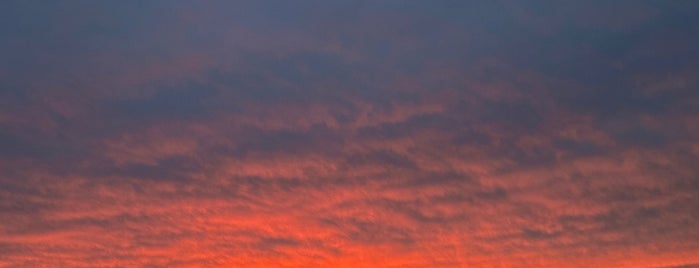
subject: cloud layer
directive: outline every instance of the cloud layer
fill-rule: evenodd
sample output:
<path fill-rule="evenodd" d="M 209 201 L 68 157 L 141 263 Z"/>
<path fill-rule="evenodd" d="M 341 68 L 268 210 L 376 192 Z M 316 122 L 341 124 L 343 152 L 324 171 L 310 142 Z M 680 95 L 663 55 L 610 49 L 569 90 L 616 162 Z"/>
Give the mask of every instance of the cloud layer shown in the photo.
<path fill-rule="evenodd" d="M 168 1 L 103 3 L 11 1 L 0 3 L 0 101 L 0 267 L 693 267 L 699 265 L 699 100 L 699 35 L 698 4 L 687 2 L 634 1 L 570 3 L 516 2 L 479 3 L 400 1 L 364 2 L 287 1 L 211 2 Z"/>

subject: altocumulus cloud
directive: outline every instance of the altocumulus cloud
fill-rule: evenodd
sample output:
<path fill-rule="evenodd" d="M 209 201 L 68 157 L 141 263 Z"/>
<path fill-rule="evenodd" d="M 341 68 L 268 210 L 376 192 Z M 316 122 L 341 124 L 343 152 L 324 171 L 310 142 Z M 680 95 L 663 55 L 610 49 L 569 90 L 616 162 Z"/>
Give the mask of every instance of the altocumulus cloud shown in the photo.
<path fill-rule="evenodd" d="M 60 2 L 8 1 L 0 4 L 0 151 L 0 266 L 15 267 L 678 267 L 695 267 L 699 260 L 699 125 L 698 92 L 699 4 L 688 2 L 639 1 L 564 3 L 494 1 L 485 3 L 391 1 L 327 2 L 320 1 L 204 2 L 171 1 L 133 2 Z"/>

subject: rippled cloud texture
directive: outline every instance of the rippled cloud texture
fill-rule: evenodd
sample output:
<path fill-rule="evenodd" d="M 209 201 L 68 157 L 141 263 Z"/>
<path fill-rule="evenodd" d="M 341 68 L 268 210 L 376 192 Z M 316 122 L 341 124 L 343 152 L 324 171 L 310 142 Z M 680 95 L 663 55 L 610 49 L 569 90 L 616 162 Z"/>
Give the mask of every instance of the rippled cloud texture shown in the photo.
<path fill-rule="evenodd" d="M 699 1 L 100 1 L 9 1 L 0 2 L 0 267 L 699 267 Z"/>

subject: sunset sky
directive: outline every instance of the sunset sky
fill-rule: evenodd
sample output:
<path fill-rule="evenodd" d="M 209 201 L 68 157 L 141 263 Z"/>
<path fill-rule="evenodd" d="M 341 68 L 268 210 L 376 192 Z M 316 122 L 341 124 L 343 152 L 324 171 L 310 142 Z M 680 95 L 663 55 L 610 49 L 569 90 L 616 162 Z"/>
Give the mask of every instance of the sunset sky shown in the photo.
<path fill-rule="evenodd" d="M 1 0 L 0 5 L 0 267 L 416 267 L 601 267 L 680 268 L 699 267 L 699 0 L 626 1 L 298 0 L 188 1 L 170 0 Z"/>

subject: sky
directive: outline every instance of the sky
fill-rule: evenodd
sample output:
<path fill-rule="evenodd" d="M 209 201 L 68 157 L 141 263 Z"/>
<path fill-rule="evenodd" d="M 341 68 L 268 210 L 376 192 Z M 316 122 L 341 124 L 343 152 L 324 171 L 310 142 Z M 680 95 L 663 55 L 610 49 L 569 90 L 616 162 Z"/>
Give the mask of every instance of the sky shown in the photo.
<path fill-rule="evenodd" d="M 352 1 L 278 0 L 204 1 L 152 0 L 146 1 L 0 0 L 0 267 L 593 267 L 699 268 L 699 1 L 504 1 L 410 0 Z"/>

